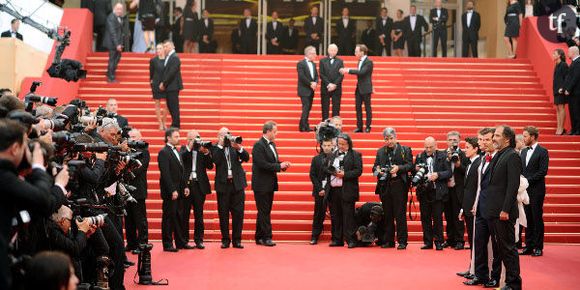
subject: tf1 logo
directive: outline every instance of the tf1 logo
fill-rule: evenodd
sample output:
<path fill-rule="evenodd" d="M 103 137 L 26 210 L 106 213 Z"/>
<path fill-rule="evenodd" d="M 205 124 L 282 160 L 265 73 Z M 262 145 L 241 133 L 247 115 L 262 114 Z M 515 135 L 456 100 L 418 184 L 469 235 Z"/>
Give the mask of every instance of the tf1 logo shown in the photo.
<path fill-rule="evenodd" d="M 579 35 L 580 27 L 580 8 L 578 0 L 565 0 L 566 5 L 562 5 L 559 9 L 548 14 L 548 16 L 542 16 L 538 18 L 538 28 L 542 36 L 547 40 L 554 43 L 569 42 Z"/>

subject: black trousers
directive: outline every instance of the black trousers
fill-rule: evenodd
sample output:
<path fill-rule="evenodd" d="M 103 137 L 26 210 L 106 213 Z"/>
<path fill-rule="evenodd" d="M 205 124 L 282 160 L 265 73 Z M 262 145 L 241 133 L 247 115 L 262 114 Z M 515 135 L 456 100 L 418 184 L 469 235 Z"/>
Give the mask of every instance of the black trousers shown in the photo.
<path fill-rule="evenodd" d="M 214 40 L 212 40 L 208 43 L 206 43 L 202 41 L 199 42 L 199 52 L 202 53 L 215 53 L 217 48 L 217 42 Z"/>
<path fill-rule="evenodd" d="M 107 49 L 102 46 L 103 38 L 105 32 L 106 26 L 104 25 L 95 25 L 93 31 L 94 29 L 94 33 L 96 33 L 96 51 L 99 52 L 103 52 L 107 50 Z"/>
<path fill-rule="evenodd" d="M 175 247 L 182 247 L 185 245 L 185 241 L 182 238 L 182 234 L 181 226 L 178 219 L 178 208 L 179 200 L 163 199 L 162 206 L 162 243 L 164 248 L 169 248 L 173 247 L 173 242 L 175 239 Z"/>
<path fill-rule="evenodd" d="M 317 54 L 319 54 L 320 50 L 320 40 L 314 40 L 308 35 L 307 34 L 305 41 L 305 47 L 309 46 L 313 46 L 316 50 Z"/>
<path fill-rule="evenodd" d="M 272 235 L 271 212 L 273 203 L 274 193 L 273 191 L 271 192 L 254 192 L 254 198 L 256 203 L 257 211 L 257 216 L 255 236 L 255 241 L 262 240 L 267 240 L 272 239 Z"/>
<path fill-rule="evenodd" d="M 407 40 L 408 56 L 411 57 L 421 57 L 421 49 L 420 44 L 421 46 L 421 40 L 419 39 L 412 38 Z"/>
<path fill-rule="evenodd" d="M 103 235 L 106 240 L 109 247 L 109 258 L 113 260 L 115 264 L 114 267 L 114 271 L 113 275 L 109 278 L 109 285 L 111 290 L 124 290 L 124 273 L 125 271 L 123 262 L 125 261 L 124 243 L 122 235 L 120 235 L 114 221 L 113 221 L 109 217 L 105 218 L 105 226 L 101 227 Z"/>
<path fill-rule="evenodd" d="M 357 127 L 358 129 L 362 129 L 363 124 L 362 117 L 362 105 L 364 102 L 366 114 L 366 127 L 369 128 L 371 127 L 372 119 L 371 96 L 371 94 L 360 94 L 357 88 L 357 92 L 355 94 L 355 105 L 356 109 Z"/>
<path fill-rule="evenodd" d="M 228 242 L 232 241 L 237 242 L 241 241 L 242 237 L 243 220 L 244 216 L 245 193 L 243 190 L 239 191 L 235 190 L 233 183 L 229 184 L 226 192 L 217 192 L 218 211 L 220 223 L 220 228 L 222 236 L 222 242 Z M 229 230 L 229 217 L 231 213 L 232 219 L 232 239 L 230 239 Z"/>
<path fill-rule="evenodd" d="M 179 96 L 179 91 L 167 91 L 166 94 L 167 95 L 166 100 L 167 106 L 169 111 L 171 115 L 172 120 L 171 127 L 178 128 L 180 128 L 180 117 Z"/>
<path fill-rule="evenodd" d="M 323 226 L 326 215 L 326 211 L 327 205 L 323 196 L 315 195 L 314 196 L 314 210 L 312 228 L 312 238 L 319 238 L 319 237 L 323 231 Z"/>
<path fill-rule="evenodd" d="M 125 224 L 127 244 L 127 248 L 132 249 L 137 249 L 140 244 L 148 244 L 148 225 L 146 213 L 146 204 L 145 199 L 138 199 L 136 203 L 129 202 L 126 206 L 127 215 L 125 218 Z"/>
<path fill-rule="evenodd" d="M 343 193 L 343 187 L 333 187 L 330 191 L 330 207 L 332 227 L 332 240 L 340 243 L 346 240 L 349 243 L 355 241 L 356 224 L 355 217 L 355 202 L 344 201 L 342 197 Z"/>
<path fill-rule="evenodd" d="M 535 194 L 530 196 L 530 201 L 529 205 L 524 205 L 527 221 L 527 226 L 525 236 L 526 248 L 531 249 L 543 249 L 544 245 L 544 231 L 543 208 L 545 194 Z"/>
<path fill-rule="evenodd" d="M 390 35 L 386 37 L 385 38 L 385 46 L 383 46 L 379 41 L 377 46 L 378 50 L 376 53 L 378 56 L 382 56 L 384 51 L 386 52 L 386 56 L 391 56 L 391 46 Z M 387 39 L 390 41 L 386 41 Z"/>
<path fill-rule="evenodd" d="M 444 212 L 446 223 L 447 242 L 452 247 L 459 243 L 465 244 L 464 235 L 465 230 L 463 222 L 458 219 L 458 217 L 461 207 L 461 203 L 456 192 L 456 187 L 451 187 L 448 194 L 449 198 L 444 204 Z"/>
<path fill-rule="evenodd" d="M 571 128 L 572 126 L 571 132 L 580 133 L 580 96 L 569 96 L 568 100 L 569 112 L 571 120 Z"/>
<path fill-rule="evenodd" d="M 408 231 L 406 215 L 406 206 L 408 198 L 408 191 L 406 185 L 401 178 L 386 182 L 390 183 L 384 188 L 384 192 L 379 196 L 384 210 L 385 228 L 386 236 L 385 241 L 390 244 L 394 244 L 395 230 L 395 221 L 396 225 L 397 239 L 399 244 L 406 245 L 408 240 Z"/>
<path fill-rule="evenodd" d="M 492 239 L 495 238 L 500 258 L 504 265 L 506 270 L 506 277 L 505 279 L 506 285 L 516 290 L 522 289 L 522 280 L 520 274 L 520 270 L 519 257 L 515 241 L 515 219 L 512 220 L 502 221 L 497 218 L 493 219 L 487 221 L 492 227 Z"/>
<path fill-rule="evenodd" d="M 474 263 L 475 267 L 475 276 L 479 279 L 485 282 L 489 281 L 490 277 L 499 282 L 501 274 L 501 260 L 492 228 L 492 225 L 489 221 L 478 215 L 475 219 L 475 235 L 474 239 L 475 259 Z M 492 242 L 493 256 L 493 260 L 491 276 L 488 265 L 488 243 L 491 237 Z"/>
<path fill-rule="evenodd" d="M 473 216 L 474 215 L 464 215 L 464 219 L 466 230 L 467 228 L 468 240 L 469 244 L 472 250 L 473 250 L 474 246 L 473 235 L 474 224 L 475 220 Z"/>
<path fill-rule="evenodd" d="M 109 50 L 109 57 L 107 71 L 106 75 L 107 75 L 108 80 L 115 80 L 116 78 L 116 72 L 118 64 L 121 58 L 121 52 L 120 52 L 116 50 Z"/>
<path fill-rule="evenodd" d="M 478 57 L 478 41 L 474 39 L 465 39 L 465 37 L 462 41 L 462 57 L 467 57 L 469 56 L 469 52 L 471 49 L 471 55 L 474 59 Z"/>
<path fill-rule="evenodd" d="M 321 89 L 321 99 L 322 117 L 322 121 L 323 121 L 329 118 L 330 99 L 332 99 L 332 116 L 340 116 L 341 97 L 342 93 L 342 86 L 338 86 L 334 91 L 328 92 L 325 87 Z"/>
<path fill-rule="evenodd" d="M 443 203 L 441 200 L 437 200 L 430 202 L 424 200 L 420 200 L 420 207 L 421 223 L 423 231 L 423 240 L 425 245 L 433 245 L 433 241 L 436 244 L 443 244 L 443 226 L 442 217 Z"/>
<path fill-rule="evenodd" d="M 314 92 L 309 96 L 305 97 L 301 96 L 302 108 L 302 112 L 299 125 L 299 129 L 302 130 L 307 130 L 309 127 L 309 122 L 308 120 L 311 108 L 312 108 L 312 104 L 313 100 Z"/>
<path fill-rule="evenodd" d="M 442 57 L 447 57 L 447 30 L 448 29 L 444 28 L 433 29 L 432 55 L 433 57 L 437 57 L 438 53 L 437 51 L 439 42 L 441 42 L 442 53 Z"/>
<path fill-rule="evenodd" d="M 189 185 L 190 192 L 189 196 L 181 200 L 179 212 L 179 220 L 181 224 L 182 234 L 183 239 L 187 243 L 189 242 L 190 216 L 192 207 L 194 214 L 194 240 L 196 244 L 202 242 L 204 237 L 204 230 L 203 209 L 206 198 L 206 195 L 202 193 L 198 182 L 193 180 L 190 186 Z"/>

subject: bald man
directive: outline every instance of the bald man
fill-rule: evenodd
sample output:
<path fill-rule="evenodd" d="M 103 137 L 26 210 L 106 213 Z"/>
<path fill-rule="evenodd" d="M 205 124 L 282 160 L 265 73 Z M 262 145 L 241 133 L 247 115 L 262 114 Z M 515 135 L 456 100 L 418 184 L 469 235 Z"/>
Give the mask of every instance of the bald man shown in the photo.
<path fill-rule="evenodd" d="M 570 135 L 580 135 L 580 55 L 578 46 L 574 46 L 569 48 L 568 53 L 569 58 L 572 60 L 563 86 L 560 90 L 560 93 L 563 93 L 568 99 L 569 108 L 569 112 L 571 117 L 571 130 Z"/>
<path fill-rule="evenodd" d="M 344 67 L 343 60 L 337 57 L 338 49 L 337 45 L 333 44 L 330 44 L 327 51 L 328 52 L 328 56 L 320 60 L 320 77 L 322 81 L 321 90 L 322 121 L 323 121 L 329 118 L 330 97 L 332 99 L 332 117 L 339 116 L 341 100 L 343 75 L 338 71 Z"/>
<path fill-rule="evenodd" d="M 118 114 L 118 103 L 116 99 L 115 98 L 111 98 L 107 101 L 106 106 L 106 110 L 116 119 L 119 126 L 119 127 L 123 128 L 124 127 L 129 126 L 128 119 Z"/>
<path fill-rule="evenodd" d="M 448 199 L 448 192 L 447 181 L 452 175 L 450 164 L 447 158 L 446 152 L 437 150 L 437 143 L 434 137 L 426 137 L 424 144 L 425 150 L 417 155 L 415 163 L 415 175 L 421 168 L 425 168 L 424 178 L 417 184 L 417 196 L 420 202 L 420 211 L 424 245 L 421 249 L 432 249 L 434 243 L 437 250 L 443 250 L 443 223 L 442 218 L 443 202 Z"/>

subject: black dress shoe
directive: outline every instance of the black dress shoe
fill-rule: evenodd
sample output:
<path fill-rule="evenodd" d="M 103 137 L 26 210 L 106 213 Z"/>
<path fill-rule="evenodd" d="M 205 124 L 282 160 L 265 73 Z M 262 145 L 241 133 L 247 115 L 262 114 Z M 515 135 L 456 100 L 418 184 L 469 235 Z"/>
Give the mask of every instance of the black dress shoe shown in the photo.
<path fill-rule="evenodd" d="M 457 243 L 454 248 L 456 250 L 463 250 L 464 248 L 464 244 L 460 243 Z"/>
<path fill-rule="evenodd" d="M 263 241 L 263 245 L 266 246 L 271 247 L 276 246 L 276 243 L 274 242 L 270 239 Z"/>
<path fill-rule="evenodd" d="M 533 252 L 534 251 L 530 248 L 524 248 L 524 250 L 523 251 L 518 254 L 520 255 L 531 255 Z"/>
<path fill-rule="evenodd" d="M 316 245 L 318 242 L 318 238 L 312 238 L 309 244 L 312 245 Z"/>
<path fill-rule="evenodd" d="M 497 280 L 493 280 L 493 279 L 484 284 L 484 287 L 487 288 L 498 288 L 499 286 L 499 282 Z"/>
<path fill-rule="evenodd" d="M 397 248 L 397 250 L 403 250 L 407 248 L 407 244 L 399 244 Z"/>
<path fill-rule="evenodd" d="M 221 243 L 221 248 L 224 249 L 229 248 L 230 246 L 230 242 L 225 242 L 225 241 Z"/>
<path fill-rule="evenodd" d="M 442 251 L 444 248 L 442 244 L 437 244 L 436 243 L 435 248 L 437 251 Z"/>
<path fill-rule="evenodd" d="M 256 245 L 263 245 L 264 243 L 265 242 L 261 239 L 256 239 L 258 240 L 255 240 Z"/>
<path fill-rule="evenodd" d="M 233 242 L 232 244 L 233 248 L 242 249 L 245 247 L 240 243 L 242 242 L 236 241 L 238 242 Z"/>
<path fill-rule="evenodd" d="M 464 281 L 463 284 L 465 285 L 472 286 L 481 285 L 485 285 L 487 282 L 484 281 L 476 277 L 477 278 L 471 279 L 473 280 Z"/>
<path fill-rule="evenodd" d="M 177 247 L 178 249 L 182 249 L 186 250 L 195 249 L 195 247 L 188 244 L 185 244 L 185 245 Z"/>
<path fill-rule="evenodd" d="M 355 129 L 353 132 L 356 133 L 361 133 L 364 131 L 360 128 Z"/>
<path fill-rule="evenodd" d="M 382 243 L 381 248 L 395 248 L 395 243 L 388 242 L 383 244 Z"/>
<path fill-rule="evenodd" d="M 371 127 L 366 127 L 365 130 L 366 133 L 370 133 L 371 131 Z"/>
<path fill-rule="evenodd" d="M 205 249 L 205 246 L 203 242 L 198 242 L 195 247 L 198 249 Z"/>
<path fill-rule="evenodd" d="M 470 272 L 468 271 L 464 271 L 466 272 L 459 272 L 455 274 L 462 277 L 466 277 L 465 276 L 470 274 Z"/>
<path fill-rule="evenodd" d="M 126 269 L 127 268 L 135 265 L 135 263 L 128 260 L 125 260 L 123 263 Z"/>
<path fill-rule="evenodd" d="M 164 248 L 163 251 L 168 252 L 178 252 L 178 249 L 173 247 L 169 247 L 171 248 Z"/>
<path fill-rule="evenodd" d="M 423 244 L 425 245 L 421 247 L 422 250 L 431 249 L 433 249 L 433 245 Z"/>
<path fill-rule="evenodd" d="M 543 251 L 540 249 L 534 249 L 532 254 L 530 255 L 534 257 L 539 257 L 543 255 Z"/>
<path fill-rule="evenodd" d="M 446 241 L 444 242 L 440 245 L 444 248 L 446 248 L 450 246 L 448 242 Z"/>
<path fill-rule="evenodd" d="M 356 247 L 358 245 L 354 242 L 349 242 L 348 244 L 348 248 L 351 249 Z"/>
<path fill-rule="evenodd" d="M 329 245 L 331 247 L 343 247 L 344 245 L 344 243 L 339 242 L 335 241 L 331 241 Z"/>
<path fill-rule="evenodd" d="M 468 274 L 463 277 L 466 279 L 471 280 L 475 278 L 476 276 L 473 274 Z"/>

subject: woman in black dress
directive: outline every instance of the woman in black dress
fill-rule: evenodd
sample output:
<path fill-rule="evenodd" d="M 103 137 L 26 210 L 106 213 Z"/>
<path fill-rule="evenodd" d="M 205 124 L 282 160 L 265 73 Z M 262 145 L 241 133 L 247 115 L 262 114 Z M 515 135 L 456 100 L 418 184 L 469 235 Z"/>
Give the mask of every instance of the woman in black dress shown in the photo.
<path fill-rule="evenodd" d="M 556 135 L 562 135 L 566 133 L 564 126 L 566 114 L 565 108 L 567 101 L 564 95 L 559 93 L 559 89 L 562 88 L 565 80 L 568 69 L 568 66 L 566 62 L 566 55 L 563 49 L 556 49 L 553 54 L 553 58 L 555 62 L 555 67 L 554 71 L 553 82 L 554 104 L 556 105 L 557 115 L 557 128 Z"/>
<path fill-rule="evenodd" d="M 399 9 L 396 14 L 397 20 L 393 23 L 393 27 L 391 32 L 391 36 L 393 44 L 393 50 L 394 56 L 402 57 L 405 43 L 403 32 L 404 27 L 403 18 L 404 13 L 403 10 Z"/>
<path fill-rule="evenodd" d="M 167 115 L 167 109 L 165 104 L 161 109 L 161 99 L 166 99 L 165 93 L 159 90 L 159 85 L 162 80 L 162 77 L 164 73 L 164 69 L 165 55 L 163 44 L 158 44 L 156 47 L 156 54 L 158 55 L 150 59 L 149 69 L 150 77 L 150 82 L 152 90 L 153 98 L 155 102 L 155 107 L 156 115 L 159 125 L 160 130 L 166 131 L 165 122 Z"/>
<path fill-rule="evenodd" d="M 182 19 L 183 19 L 183 29 L 184 51 L 186 53 L 194 53 L 195 47 L 198 40 L 199 18 L 198 14 L 196 11 L 196 5 L 194 0 L 188 0 L 185 6 Z"/>
<path fill-rule="evenodd" d="M 508 58 L 516 58 L 515 54 L 517 47 L 517 43 L 519 35 L 520 26 L 523 18 L 521 7 L 517 0 L 509 0 L 509 4 L 507 8 L 506 13 L 504 17 L 504 21 L 506 25 L 504 36 L 504 40 L 507 48 L 508 48 Z"/>

